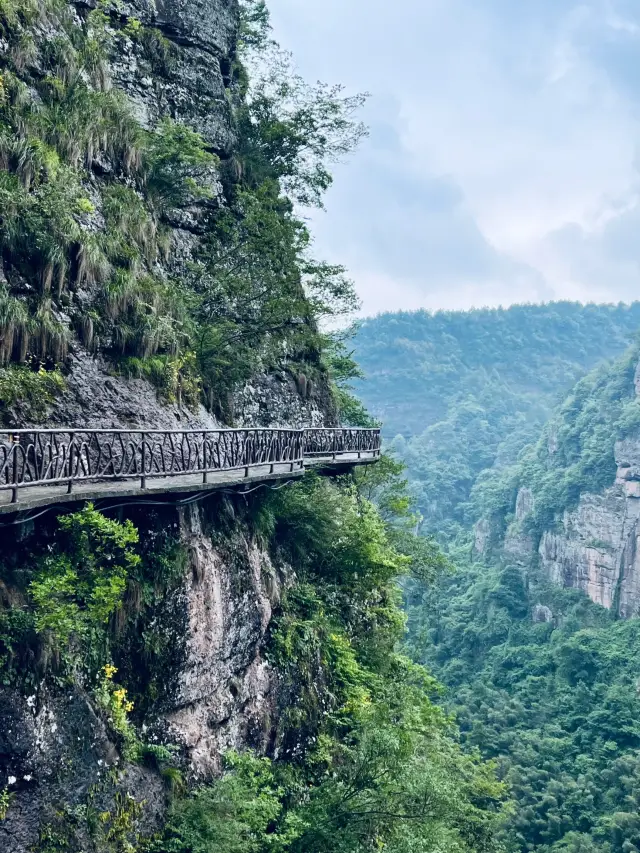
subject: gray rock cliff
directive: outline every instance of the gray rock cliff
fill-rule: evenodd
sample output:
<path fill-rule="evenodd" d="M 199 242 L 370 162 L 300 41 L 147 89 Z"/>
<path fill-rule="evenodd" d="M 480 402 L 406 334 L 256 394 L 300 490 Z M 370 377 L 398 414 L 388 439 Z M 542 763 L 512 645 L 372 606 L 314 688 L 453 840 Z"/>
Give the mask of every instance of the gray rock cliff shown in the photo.
<path fill-rule="evenodd" d="M 188 557 L 179 583 L 157 607 L 154 629 L 171 653 L 161 677 L 162 689 L 137 722 L 149 741 L 176 746 L 186 779 L 206 779 L 219 772 L 224 751 L 251 746 L 263 754 L 277 747 L 278 678 L 262 654 L 272 614 L 291 570 L 275 564 L 241 520 L 241 499 L 228 497 L 183 510 L 167 510 L 157 522 L 158 530 L 174 527 Z M 89 807 L 112 813 L 119 802 L 135 802 L 140 808 L 132 817 L 137 833 L 152 832 L 162 818 L 167 802 L 166 784 L 157 768 L 127 764 L 91 698 L 91 684 L 55 689 L 37 682 L 26 693 L 9 686 L 0 687 L 0 790 L 10 794 L 10 808 L 0 824 L 0 851 L 24 853 L 38 848 L 47 832 L 70 850 L 91 850 L 84 821 Z M 128 94 L 139 120 L 148 127 L 167 115 L 199 131 L 221 159 L 221 171 L 232 155 L 235 136 L 227 89 L 239 22 L 236 0 L 132 0 L 105 7 L 113 16 L 132 17 L 159 31 L 169 44 L 170 60 L 153 60 L 140 42 L 122 33 L 109 70 L 114 84 Z M 150 382 L 115 375 L 107 360 L 74 339 L 67 364 L 66 389 L 38 422 L 19 403 L 10 413 L 11 427 L 44 424 L 48 427 L 198 429 L 216 428 L 221 423 L 202 407 L 193 410 L 161 400 Z M 327 385 L 305 381 L 283 369 L 276 373 L 261 373 L 234 394 L 229 407 L 231 421 L 239 426 L 335 424 L 335 411 Z M 201 208 L 197 205 L 177 213 L 171 224 L 171 250 L 161 272 L 172 277 L 184 275 L 198 245 Z M 47 520 L 15 532 L 0 531 L 0 550 L 7 556 L 19 539 L 46 535 Z M 0 580 L 0 615 L 17 600 L 18 592 Z M 205 204 L 220 204 L 220 173 L 211 174 L 212 197 Z M 94 0 L 76 0 L 78 11 L 96 7 Z M 88 227 L 100 228 L 99 208 Z M 98 170 L 92 180 L 102 180 Z"/>
<path fill-rule="evenodd" d="M 223 753 L 250 747 L 261 753 L 274 753 L 280 701 L 278 674 L 264 658 L 262 650 L 272 615 L 292 570 L 277 565 L 251 534 L 242 516 L 245 498 L 222 497 L 182 510 L 167 509 L 151 519 L 140 508 L 134 518 L 147 538 L 171 528 L 178 537 L 186 557 L 180 578 L 146 617 L 145 628 L 128 627 L 130 631 L 142 630 L 163 653 L 152 653 L 145 665 L 156 688 L 145 691 L 151 697 L 136 721 L 146 743 L 170 744 L 178 753 L 183 776 L 188 781 L 208 780 L 220 771 Z M 127 763 L 102 714 L 92 700 L 90 686 L 34 683 L 28 690 L 0 686 L 0 790 L 6 790 L 12 799 L 5 819 L 0 821 L 0 849 L 17 853 L 32 851 L 47 833 L 69 831 L 69 850 L 92 849 L 83 810 L 99 800 L 105 813 L 115 811 L 120 797 L 137 804 L 133 829 L 142 835 L 157 829 L 166 808 L 168 791 L 159 772 L 143 764 Z M 121 637 L 119 668 L 140 667 L 129 651 L 127 635 Z M 22 537 L 40 537 L 56 525 L 50 516 L 43 531 L 32 527 Z M 19 593 L 2 583 L 2 596 L 16 597 Z M 0 530 L 2 547 L 7 549 L 11 534 Z"/>
<path fill-rule="evenodd" d="M 640 455 L 640 437 L 619 442 L 616 446 L 616 457 L 618 472 L 616 483 L 602 494 L 582 494 L 577 509 L 563 514 L 559 531 L 548 531 L 543 534 L 539 548 L 541 566 L 552 581 L 564 586 L 580 588 L 594 601 L 626 618 L 640 614 L 640 556 L 638 552 L 640 537 L 640 467 L 635 467 Z"/>
<path fill-rule="evenodd" d="M 616 477 L 613 484 L 598 494 L 583 492 L 575 508 L 564 512 L 549 529 L 544 530 L 536 543 L 527 525 L 527 520 L 535 507 L 535 496 L 526 485 L 520 488 L 515 499 L 514 520 L 507 529 L 498 550 L 502 560 L 527 568 L 537 564 L 546 578 L 558 585 L 582 590 L 596 603 L 624 618 L 640 615 L 640 435 L 632 433 L 615 444 Z M 481 556 L 487 549 L 489 522 L 482 519 L 476 526 L 476 552 Z M 557 436 L 550 431 L 547 444 L 547 453 L 551 456 L 558 451 Z M 640 397 L 640 364 L 635 373 L 634 385 L 636 397 Z"/>

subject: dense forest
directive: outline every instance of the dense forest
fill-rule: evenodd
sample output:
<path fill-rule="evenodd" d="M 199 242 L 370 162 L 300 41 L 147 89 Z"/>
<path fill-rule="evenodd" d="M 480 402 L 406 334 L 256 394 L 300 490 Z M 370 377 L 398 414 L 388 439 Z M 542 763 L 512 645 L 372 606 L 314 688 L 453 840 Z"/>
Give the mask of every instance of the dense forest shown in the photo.
<path fill-rule="evenodd" d="M 640 304 L 607 306 L 554 303 L 542 306 L 517 306 L 507 309 L 455 312 L 386 314 L 363 322 L 357 329 L 351 348 L 367 379 L 355 382 L 356 390 L 371 412 L 384 423 L 385 434 L 399 456 L 406 462 L 412 491 L 424 518 L 424 531 L 450 542 L 468 532 L 473 511 L 470 501 L 473 488 L 483 470 L 513 464 L 522 448 L 538 439 L 541 427 L 574 384 L 599 362 L 623 352 L 640 326 Z"/>
<path fill-rule="evenodd" d="M 551 586 L 543 577 L 525 576 L 520 567 L 493 564 L 464 565 L 425 595 L 412 583 L 407 591 L 410 650 L 415 659 L 423 661 L 446 686 L 443 704 L 456 715 L 465 745 L 498 762 L 499 776 L 508 783 L 513 803 L 503 830 L 504 847 L 512 853 L 632 853 L 640 849 L 640 696 L 640 625 L 637 619 L 616 622 L 612 614 L 591 602 L 583 592 Z"/>
<path fill-rule="evenodd" d="M 449 369 L 449 386 L 459 394 L 444 403 L 446 417 L 415 438 L 393 440 L 390 445 L 406 460 L 412 487 L 424 513 L 427 494 L 435 507 L 425 525 L 444 542 L 454 564 L 430 586 L 409 578 L 403 584 L 408 623 L 404 651 L 427 667 L 446 688 L 440 701 L 459 723 L 462 745 L 497 763 L 498 777 L 507 784 L 512 798 L 499 836 L 508 853 L 630 853 L 640 850 L 640 766 L 638 759 L 640 744 L 640 623 L 637 619 L 619 620 L 614 613 L 592 602 L 584 592 L 551 584 L 535 554 L 543 532 L 557 529 L 564 512 L 575 509 L 583 493 L 601 493 L 616 480 L 615 442 L 637 440 L 640 416 L 636 374 L 640 351 L 636 342 L 613 360 L 604 361 L 573 384 L 585 368 L 574 361 L 566 376 L 548 353 L 561 354 L 567 342 L 558 332 L 557 317 L 567 309 L 587 325 L 596 317 L 629 316 L 631 334 L 635 307 L 553 306 L 526 306 L 506 312 L 477 312 L 451 321 L 468 329 L 482 318 L 483 336 L 465 342 L 466 351 L 477 354 L 472 370 L 460 360 L 455 370 L 448 352 L 434 369 L 436 380 Z M 510 313 L 521 330 L 528 327 L 526 313 L 549 318 L 549 329 L 537 343 L 531 336 L 514 361 L 496 358 L 490 329 Z M 463 465 L 474 468 L 463 489 L 453 498 L 446 477 Z M 486 364 L 493 364 L 474 407 L 469 404 L 477 389 L 465 387 L 473 372 L 477 378 Z M 486 524 L 482 554 L 474 546 L 474 526 L 481 518 Z M 526 553 L 513 553 L 503 547 L 505 536 L 525 541 Z M 516 519 L 516 497 L 522 487 L 527 488 L 527 505 Z M 430 402 L 429 380 L 425 378 L 425 410 L 443 416 Z M 380 394 L 375 374 L 368 382 L 369 399 Z M 531 364 L 536 364 L 540 382 L 532 395 Z M 586 546 L 607 551 L 608 543 L 587 541 Z M 452 314 L 433 317 L 435 325 L 444 324 Z M 416 326 L 425 328 L 425 315 L 416 316 Z M 621 334 L 613 348 L 623 347 L 625 334 Z M 393 327 L 394 318 L 385 316 L 381 323 Z M 426 352 L 430 342 L 426 334 L 421 346 Z M 533 397 L 539 408 L 526 410 Z M 572 386 L 561 394 L 566 378 Z"/>

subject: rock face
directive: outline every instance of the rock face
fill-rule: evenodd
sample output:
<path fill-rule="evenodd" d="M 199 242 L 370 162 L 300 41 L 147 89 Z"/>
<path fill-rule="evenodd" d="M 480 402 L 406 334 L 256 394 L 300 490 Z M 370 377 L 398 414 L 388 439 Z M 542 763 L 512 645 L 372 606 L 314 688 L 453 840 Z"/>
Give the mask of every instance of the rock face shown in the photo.
<path fill-rule="evenodd" d="M 474 529 L 474 553 L 479 556 L 483 556 L 487 551 L 491 538 L 491 525 L 489 520 L 485 518 L 479 520 Z"/>
<path fill-rule="evenodd" d="M 220 771 L 223 752 L 250 747 L 263 754 L 274 750 L 278 717 L 278 675 L 263 657 L 262 648 L 272 615 L 291 570 L 276 565 L 250 534 L 241 516 L 244 498 L 223 497 L 181 510 L 169 510 L 154 521 L 156 529 L 175 527 L 186 555 L 182 579 L 157 606 L 154 618 L 170 651 L 158 676 L 162 691 L 138 722 L 145 740 L 178 746 L 184 777 L 192 781 L 208 779 Z M 118 796 L 142 807 L 134 822 L 137 833 L 146 834 L 156 829 L 166 809 L 166 790 L 159 772 L 134 764 L 125 764 L 88 689 L 78 685 L 55 689 L 36 684 L 30 692 L 0 687 L 0 791 L 6 788 L 13 798 L 5 820 L 0 821 L 0 849 L 18 853 L 31 851 L 45 832 L 69 833 L 69 850 L 94 849 L 83 845 L 87 830 L 82 820 L 70 820 L 70 816 L 99 801 L 103 812 L 115 811 Z M 128 662 L 116 660 L 124 671 Z"/>
<path fill-rule="evenodd" d="M 583 590 L 595 602 L 623 617 L 631 617 L 640 614 L 640 444 L 640 435 L 632 435 L 616 443 L 615 454 L 617 473 L 614 485 L 600 494 L 583 494 L 576 509 L 564 514 L 558 530 L 544 532 L 540 542 L 539 549 L 540 563 L 547 575 L 554 583 Z M 635 371 L 634 384 L 636 396 L 640 396 L 640 363 Z"/>
<path fill-rule="evenodd" d="M 125 37 L 111 68 L 114 83 L 126 92 L 134 106 L 138 118 L 144 126 L 152 126 L 159 118 L 168 115 L 196 129 L 222 157 L 229 156 L 235 139 L 230 106 L 226 95 L 235 48 L 238 24 L 238 9 L 236 0 L 133 0 L 131 2 L 108 4 L 121 15 L 139 21 L 144 27 L 155 28 L 169 41 L 170 48 L 159 53 L 148 49 L 135 36 Z"/>
<path fill-rule="evenodd" d="M 239 22 L 238 0 L 124 0 L 69 0 L 69 6 L 76 11 L 78 22 L 90 9 L 101 8 L 109 17 L 109 28 L 115 34 L 107 72 L 113 86 L 125 93 L 139 122 L 148 129 L 167 117 L 198 132 L 219 160 L 202 179 L 209 195 L 166 213 L 170 251 L 155 260 L 153 273 L 168 280 L 189 279 L 211 210 L 223 206 L 222 176 L 233 171 L 234 146 L 237 140 L 232 107 L 234 66 Z M 208 429 L 221 425 L 203 406 L 190 409 L 160 398 L 157 390 L 145 378 L 129 379 L 116 375 L 112 364 L 87 350 L 94 348 L 91 341 L 72 336 L 65 373 L 68 387 L 45 414 L 36 416 L 19 404 L 1 414 L 7 427 L 37 427 Z M 311 384 L 285 372 L 277 375 L 259 375 L 224 401 L 224 423 L 234 426 L 333 426 L 338 421 L 327 383 L 322 378 Z M 87 231 L 100 231 L 105 225 L 100 188 L 113 178 L 110 163 L 94 162 L 87 179 L 86 192 L 95 209 L 84 222 Z M 79 301 L 90 303 L 93 296 L 91 287 L 83 285 L 76 294 Z M 0 40 L 0 61 L 10 46 Z M 59 319 L 67 324 L 70 318 L 61 314 Z M 0 262 L 0 282 L 5 278 Z"/>
<path fill-rule="evenodd" d="M 14 420 L 26 426 L 36 425 L 51 428 L 81 425 L 84 429 L 142 429 L 148 427 L 161 430 L 194 429 L 214 429 L 223 425 L 201 405 L 196 410 L 159 400 L 157 391 L 145 379 L 127 379 L 113 374 L 104 358 L 91 356 L 78 345 L 70 357 L 71 370 L 68 377 L 66 390 L 51 406 L 41 424 L 34 424 L 29 417 L 23 417 L 19 409 L 14 412 Z M 332 426 L 337 424 L 337 417 L 327 384 L 307 385 L 301 394 L 299 383 L 290 375 L 281 373 L 257 377 L 233 395 L 230 408 L 234 425 L 240 427 L 282 426 L 294 428 Z"/>
<path fill-rule="evenodd" d="M 553 620 L 553 612 L 547 605 L 537 604 L 533 607 L 532 616 L 532 621 L 537 624 L 544 623 L 551 623 Z"/>
<path fill-rule="evenodd" d="M 61 816 L 86 808 L 88 799 L 108 812 L 117 791 L 145 804 L 138 827 L 141 832 L 154 830 L 165 810 L 165 794 L 163 782 L 157 773 L 143 767 L 130 765 L 120 771 L 117 783 L 112 778 L 118 762 L 117 751 L 86 695 L 76 689 L 54 697 L 43 694 L 26 696 L 3 687 L 0 691 L 0 783 L 12 798 L 5 819 L 0 822 L 0 849 L 9 853 L 29 853 L 42 848 L 38 845 L 48 836 L 70 845 L 58 849 L 73 849 L 70 828 Z M 79 822 L 74 828 L 73 842 L 84 846 L 79 849 L 93 849 L 86 827 Z"/>
<path fill-rule="evenodd" d="M 150 741 L 178 746 L 183 770 L 187 779 L 207 779 L 219 771 L 224 751 L 251 746 L 263 754 L 275 748 L 278 712 L 278 676 L 262 657 L 265 636 L 290 570 L 275 565 L 241 519 L 244 498 L 228 497 L 180 510 L 165 510 L 159 527 L 174 526 L 187 555 L 183 577 L 153 617 L 172 653 L 161 678 L 162 690 L 137 722 Z M 92 697 L 92 685 L 45 687 L 37 679 L 30 694 L 0 686 L 0 794 L 6 790 L 12 798 L 5 820 L 0 820 L 0 850 L 17 853 L 36 850 L 47 833 L 68 851 L 92 850 L 82 818 L 89 806 L 102 813 L 113 812 L 123 802 L 141 806 L 132 821 L 141 834 L 155 829 L 166 808 L 166 787 L 158 771 L 125 763 Z M 232 158 L 235 135 L 228 95 L 238 24 L 237 0 L 120 0 L 102 5 L 107 12 L 157 30 L 164 40 L 154 52 L 123 29 L 110 71 L 114 84 L 127 93 L 141 122 L 149 127 L 166 115 L 199 131 L 225 167 Z M 221 424 L 201 406 L 196 412 L 161 400 L 147 380 L 117 377 L 108 363 L 74 340 L 71 348 L 66 390 L 37 425 L 18 404 L 10 426 L 45 425 L 49 427 L 190 429 L 211 429 Z M 230 419 L 237 426 L 316 426 L 336 424 L 335 409 L 326 383 L 283 372 L 257 376 L 229 400 Z M 174 277 L 185 274 L 198 243 L 201 209 L 181 210 L 171 223 L 172 251 L 161 272 Z M 210 182 L 211 198 L 201 204 L 220 203 L 220 173 L 215 169 Z M 0 552 L 4 557 L 14 545 L 15 536 L 0 530 Z M 46 520 L 24 530 L 24 536 L 42 536 Z M 73 3 L 80 12 L 98 5 L 96 0 L 79 0 Z M 0 578 L 0 617 L 7 586 Z M 94 216 L 100 228 L 100 210 Z"/>
<path fill-rule="evenodd" d="M 520 488 L 516 499 L 515 514 L 515 518 L 516 522 L 521 522 L 533 511 L 535 503 L 532 491 L 526 487 Z"/>
<path fill-rule="evenodd" d="M 189 553 L 188 575 L 185 581 L 184 598 L 187 627 L 186 657 L 178 676 L 177 688 L 164 715 L 172 740 L 184 744 L 192 773 L 201 778 L 209 778 L 220 769 L 221 755 L 229 749 L 250 745 L 261 752 L 266 752 L 270 742 L 271 727 L 276 713 L 273 671 L 262 658 L 260 650 L 271 619 L 272 609 L 279 601 L 284 577 L 273 565 L 269 556 L 239 528 L 221 546 L 217 546 L 207 528 L 210 524 L 203 509 L 196 507 L 186 513 L 181 524 Z"/>
<path fill-rule="evenodd" d="M 615 485 L 600 495 L 588 494 L 583 495 L 576 510 L 564 514 L 560 531 L 545 532 L 540 543 L 539 550 L 541 565 L 552 581 L 559 584 L 583 589 L 593 601 L 625 617 L 637 616 L 640 611 L 640 558 L 638 546 L 640 539 L 640 481 L 626 478 L 636 476 L 632 463 L 640 452 L 640 440 L 627 439 L 617 445 L 616 452 L 619 468 L 619 476 Z"/>

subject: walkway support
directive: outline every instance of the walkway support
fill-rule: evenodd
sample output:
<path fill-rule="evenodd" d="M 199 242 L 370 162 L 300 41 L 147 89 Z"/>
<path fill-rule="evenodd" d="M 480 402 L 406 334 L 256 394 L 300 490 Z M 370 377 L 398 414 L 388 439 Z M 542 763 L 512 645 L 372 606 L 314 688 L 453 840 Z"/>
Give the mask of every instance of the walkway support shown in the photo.
<path fill-rule="evenodd" d="M 214 482 L 216 473 L 239 471 L 248 478 L 253 467 L 267 465 L 272 474 L 277 466 L 284 466 L 291 474 L 320 459 L 360 459 L 363 453 L 379 457 L 381 443 L 380 430 L 342 429 L 264 429 L 222 429 L 209 431 L 67 430 L 20 430 L 0 433 L 0 492 L 10 491 L 12 504 L 19 503 L 21 489 L 63 485 L 71 495 L 76 484 L 139 481 L 141 490 L 146 490 L 149 480 L 200 474 L 203 484 Z"/>

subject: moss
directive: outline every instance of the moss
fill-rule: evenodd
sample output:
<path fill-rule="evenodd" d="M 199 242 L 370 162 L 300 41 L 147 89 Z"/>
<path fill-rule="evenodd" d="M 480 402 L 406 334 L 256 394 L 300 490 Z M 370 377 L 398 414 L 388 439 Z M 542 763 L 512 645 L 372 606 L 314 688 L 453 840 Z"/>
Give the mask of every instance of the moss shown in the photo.
<path fill-rule="evenodd" d="M 0 822 L 5 820 L 7 816 L 11 803 L 12 798 L 10 793 L 6 787 L 0 791 Z"/>
<path fill-rule="evenodd" d="M 65 390 L 66 384 L 61 373 L 57 370 L 47 371 L 41 367 L 37 372 L 23 366 L 12 366 L 7 368 L 0 368 L 0 412 L 18 403 L 25 407 L 33 417 L 39 418 L 45 416 L 48 406 Z"/>

